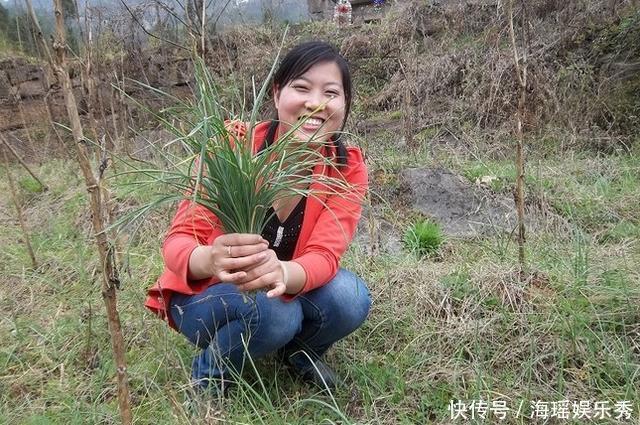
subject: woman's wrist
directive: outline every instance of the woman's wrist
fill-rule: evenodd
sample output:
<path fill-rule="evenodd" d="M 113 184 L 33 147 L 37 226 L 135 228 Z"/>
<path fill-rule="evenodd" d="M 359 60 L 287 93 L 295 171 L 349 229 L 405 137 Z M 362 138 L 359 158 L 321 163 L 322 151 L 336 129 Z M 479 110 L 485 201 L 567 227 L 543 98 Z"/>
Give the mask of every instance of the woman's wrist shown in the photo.
<path fill-rule="evenodd" d="M 187 275 L 188 275 L 189 280 L 198 280 L 211 277 L 213 274 L 208 274 L 203 265 L 207 263 L 204 258 L 208 256 L 208 250 L 211 249 L 211 246 L 199 245 L 192 251 L 189 258 L 188 271 Z"/>
<path fill-rule="evenodd" d="M 287 267 L 283 261 L 280 261 L 280 267 L 281 265 L 283 275 L 283 279 L 282 279 L 285 286 L 286 288 L 289 280 L 288 275 L 288 271 Z"/>
<path fill-rule="evenodd" d="M 303 290 L 306 280 L 306 274 L 303 268 L 298 264 L 294 262 L 290 261 L 281 261 L 280 263 L 283 270 L 283 280 L 286 288 L 285 293 L 289 295 L 293 295 L 297 294 Z"/>

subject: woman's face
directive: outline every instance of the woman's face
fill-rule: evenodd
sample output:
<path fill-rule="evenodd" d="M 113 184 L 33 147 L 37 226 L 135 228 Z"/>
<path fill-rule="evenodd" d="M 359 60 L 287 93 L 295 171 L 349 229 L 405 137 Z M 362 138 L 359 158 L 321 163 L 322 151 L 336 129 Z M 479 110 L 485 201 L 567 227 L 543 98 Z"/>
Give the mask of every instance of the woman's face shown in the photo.
<path fill-rule="evenodd" d="M 306 141 L 315 134 L 315 139 L 326 140 L 336 131 L 340 130 L 344 121 L 345 105 L 345 96 L 340 69 L 335 62 L 322 62 L 314 65 L 306 72 L 297 78 L 292 80 L 282 87 L 275 87 L 274 92 L 274 101 L 281 127 L 281 131 L 287 131 L 298 122 L 308 117 L 300 127 L 296 130 L 295 135 L 298 139 Z"/>

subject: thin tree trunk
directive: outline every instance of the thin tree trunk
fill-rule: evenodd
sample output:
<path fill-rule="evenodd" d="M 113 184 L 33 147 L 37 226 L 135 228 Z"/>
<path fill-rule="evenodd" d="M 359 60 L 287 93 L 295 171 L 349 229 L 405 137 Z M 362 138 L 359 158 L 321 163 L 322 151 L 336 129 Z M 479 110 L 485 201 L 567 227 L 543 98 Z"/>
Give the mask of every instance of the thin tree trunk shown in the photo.
<path fill-rule="evenodd" d="M 45 91 L 44 102 L 46 112 L 49 124 L 60 145 L 65 145 L 55 125 L 51 109 L 51 105 L 49 103 L 51 92 L 51 76 L 52 68 L 43 66 L 43 86 Z M 39 51 L 45 59 L 51 64 L 50 55 L 47 44 L 44 41 L 44 37 L 40 26 L 34 11 L 31 1 L 24 0 L 34 28 L 34 36 L 36 45 L 39 46 Z"/>
<path fill-rule="evenodd" d="M 525 174 L 524 161 L 524 139 L 523 124 L 525 112 L 526 100 L 527 74 L 527 45 L 523 50 L 522 58 L 519 58 L 513 21 L 513 6 L 514 0 L 509 0 L 508 5 L 509 32 L 510 36 L 519 91 L 518 107 L 516 118 L 516 137 L 517 141 L 516 148 L 516 189 L 514 195 L 517 213 L 518 243 L 518 256 L 521 276 L 525 276 L 526 270 L 525 244 L 526 240 L 525 233 L 524 210 L 524 178 Z"/>
<path fill-rule="evenodd" d="M 8 159 L 5 151 L 3 150 L 2 154 L 6 170 L 6 174 L 10 190 L 11 197 L 15 207 L 27 250 L 32 264 L 33 269 L 36 269 L 38 266 L 34 252 L 31 245 L 28 230 L 24 218 L 23 211 L 18 198 L 12 176 Z"/>
<path fill-rule="evenodd" d="M 115 135 L 115 149 L 119 150 L 120 144 L 120 133 L 118 129 L 117 118 L 114 105 L 114 98 L 116 95 L 115 90 L 112 88 L 110 91 L 109 101 L 110 105 L 111 119 L 113 128 Z"/>
<path fill-rule="evenodd" d="M 121 131 L 120 136 L 125 147 L 125 150 L 128 154 L 128 145 L 127 140 L 129 136 L 128 112 L 128 108 L 124 93 L 126 89 L 125 84 L 125 76 L 123 59 L 121 56 L 120 67 L 120 76 L 116 75 L 118 83 L 118 94 L 119 112 L 120 110 L 119 116 L 121 124 Z"/>
<path fill-rule="evenodd" d="M 83 80 L 84 94 L 86 98 L 86 102 L 90 128 L 95 143 L 98 142 L 97 120 L 95 115 L 97 94 L 96 93 L 95 80 L 93 79 L 92 60 L 92 53 L 90 47 L 86 45 L 83 57 L 85 63 L 80 75 Z"/>
<path fill-rule="evenodd" d="M 19 50 L 22 52 L 24 52 L 21 35 L 20 27 L 19 23 L 18 14 L 16 14 L 16 29 L 18 40 Z"/>
<path fill-rule="evenodd" d="M 65 103 L 71 126 L 74 142 L 73 152 L 81 169 L 89 195 L 92 214 L 92 224 L 102 268 L 102 294 L 105 305 L 114 358 L 117 370 L 117 390 L 119 407 L 122 423 L 128 425 L 132 423 L 132 417 L 125 356 L 125 347 L 116 301 L 116 290 L 119 284 L 119 280 L 115 263 L 113 246 L 109 243 L 105 230 L 107 219 L 107 206 L 101 185 L 101 181 L 97 180 L 92 170 L 76 103 L 67 69 L 66 56 L 66 45 L 64 19 L 62 13 L 61 0 L 54 0 L 55 26 L 55 36 L 53 44 L 55 55 L 55 60 L 48 54 L 52 68 L 55 72 L 62 87 Z"/>
<path fill-rule="evenodd" d="M 11 153 L 25 169 L 40 185 L 46 192 L 48 188 L 42 181 L 30 168 L 26 163 L 15 150 L 11 144 L 10 145 L 1 133 L 0 136 L 0 140 L 7 148 Z"/>

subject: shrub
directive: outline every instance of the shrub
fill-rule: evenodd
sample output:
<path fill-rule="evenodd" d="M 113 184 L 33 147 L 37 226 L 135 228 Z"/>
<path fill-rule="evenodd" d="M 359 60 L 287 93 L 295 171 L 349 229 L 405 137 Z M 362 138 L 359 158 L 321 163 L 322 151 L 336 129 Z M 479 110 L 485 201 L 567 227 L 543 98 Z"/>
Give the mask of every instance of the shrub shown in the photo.
<path fill-rule="evenodd" d="M 409 250 L 421 256 L 430 256 L 437 252 L 444 240 L 440 226 L 436 223 L 425 219 L 415 222 L 405 233 L 403 240 L 405 247 Z"/>

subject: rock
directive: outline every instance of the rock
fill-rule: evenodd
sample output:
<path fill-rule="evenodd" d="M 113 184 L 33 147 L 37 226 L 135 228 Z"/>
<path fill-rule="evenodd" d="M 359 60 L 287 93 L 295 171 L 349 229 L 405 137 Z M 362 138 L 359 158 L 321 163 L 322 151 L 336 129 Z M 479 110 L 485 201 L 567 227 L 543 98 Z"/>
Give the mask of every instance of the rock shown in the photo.
<path fill-rule="evenodd" d="M 42 97 L 46 94 L 41 80 L 32 80 L 23 82 L 18 85 L 18 94 L 21 99 L 29 98 Z"/>
<path fill-rule="evenodd" d="M 444 168 L 411 168 L 401 172 L 400 177 L 412 204 L 413 208 L 441 224 L 445 233 L 454 236 L 469 237 L 498 230 L 510 232 L 514 227 L 516 223 L 513 201 L 504 196 L 498 195 L 485 188 L 476 186 L 460 176 Z"/>

